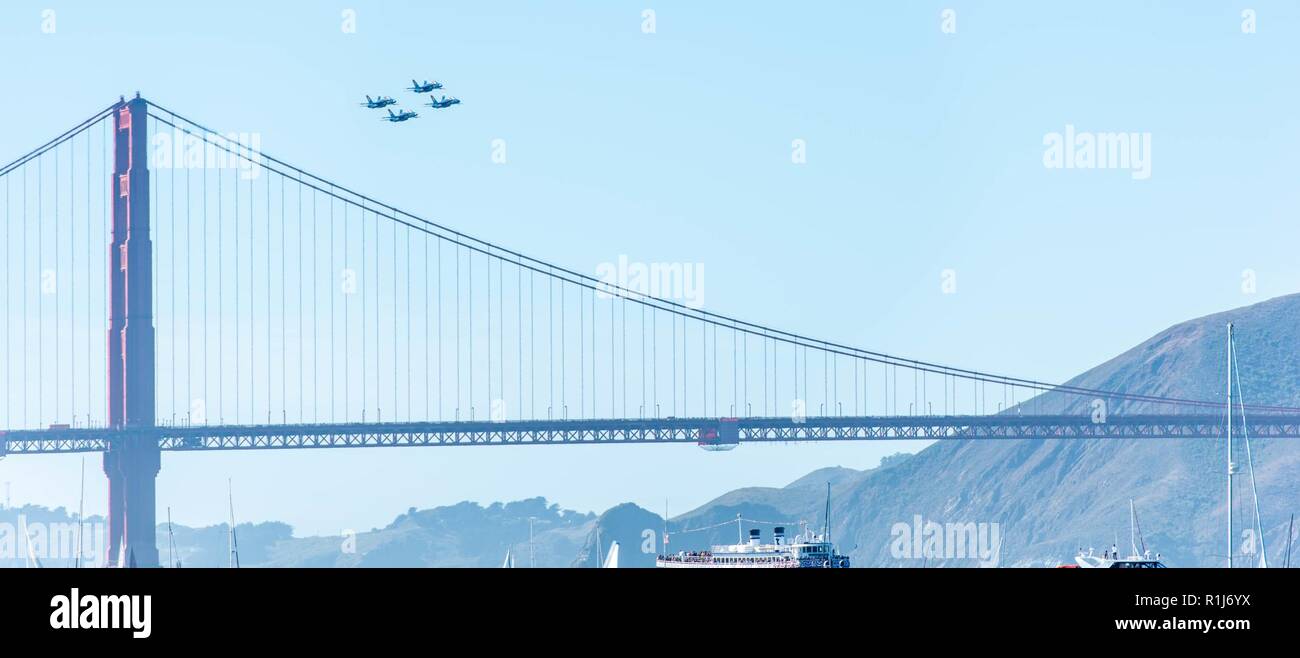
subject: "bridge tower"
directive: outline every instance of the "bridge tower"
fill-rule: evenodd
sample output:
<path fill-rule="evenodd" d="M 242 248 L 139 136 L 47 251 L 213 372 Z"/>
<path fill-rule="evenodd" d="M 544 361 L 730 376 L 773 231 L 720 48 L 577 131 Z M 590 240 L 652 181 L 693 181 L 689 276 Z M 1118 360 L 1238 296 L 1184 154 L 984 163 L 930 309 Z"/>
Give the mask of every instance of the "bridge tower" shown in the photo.
<path fill-rule="evenodd" d="M 152 247 L 150 236 L 150 173 L 148 169 L 147 103 L 137 95 L 133 100 L 120 102 L 115 113 L 115 168 L 109 184 L 113 206 L 109 262 L 108 405 L 108 423 L 114 429 L 152 428 L 155 423 L 155 344 L 153 320 Z M 160 465 L 160 447 L 150 434 L 133 436 L 128 432 L 112 442 L 104 455 L 103 468 L 109 480 L 109 497 L 107 563 L 116 566 L 158 567 L 159 563 L 155 524 L 156 509 L 155 488 Z M 117 564 L 123 558 L 128 564 Z"/>

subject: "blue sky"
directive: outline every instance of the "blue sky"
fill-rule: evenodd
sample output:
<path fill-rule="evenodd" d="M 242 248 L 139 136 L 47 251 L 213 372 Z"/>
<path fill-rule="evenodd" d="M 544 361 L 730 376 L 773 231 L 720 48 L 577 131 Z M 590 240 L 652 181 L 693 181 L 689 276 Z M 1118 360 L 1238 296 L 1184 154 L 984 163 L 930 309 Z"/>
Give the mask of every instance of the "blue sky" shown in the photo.
<path fill-rule="evenodd" d="M 0 57 L 27 64 L 5 69 L 9 103 L 0 104 L 0 161 L 16 157 L 119 97 L 135 91 L 221 131 L 257 131 L 265 151 L 455 228 L 588 273 L 624 254 L 635 261 L 704 264 L 707 309 L 875 350 L 1049 381 L 1063 380 L 1182 320 L 1300 290 L 1296 258 L 1300 124 L 1297 107 L 1300 9 L 1288 2 L 1252 2 L 1258 32 L 1242 34 L 1242 3 L 1122 3 L 936 2 L 783 4 L 666 2 L 442 3 L 437 2 L 257 3 L 59 3 L 55 34 L 41 33 L 43 3 L 7 2 L 0 10 Z M 821 465 L 871 467 L 881 456 L 917 445 L 749 446 L 722 456 L 687 447 L 571 447 L 165 456 L 158 497 L 180 523 L 214 523 L 224 518 L 224 479 L 233 476 L 241 518 L 288 520 L 306 535 L 382 525 L 408 507 L 544 495 L 567 507 L 598 510 L 627 500 L 680 512 L 739 485 L 781 485 Z M 1151 133 L 1151 177 L 1135 181 L 1126 170 L 1046 170 L 1043 137 L 1069 125 L 1081 131 Z M 0 460 L 0 480 L 11 482 L 14 501 L 76 506 L 77 457 Z M 464 105 L 401 127 L 382 124 L 354 105 L 364 93 L 399 95 L 411 77 L 442 79 Z M 791 142 L 807 143 L 807 164 L 791 164 Z M 1245 295 L 1240 282 L 1247 268 L 1258 276 L 1257 292 Z M 956 34 L 939 30 L 945 8 L 956 10 Z M 507 165 L 490 160 L 496 138 L 508 144 Z M 643 8 L 656 11 L 656 33 L 641 33 Z M 356 34 L 340 30 L 345 8 L 356 10 Z M 943 271 L 956 272 L 956 294 L 942 294 Z M 104 500 L 101 480 L 91 478 L 90 500 Z"/>

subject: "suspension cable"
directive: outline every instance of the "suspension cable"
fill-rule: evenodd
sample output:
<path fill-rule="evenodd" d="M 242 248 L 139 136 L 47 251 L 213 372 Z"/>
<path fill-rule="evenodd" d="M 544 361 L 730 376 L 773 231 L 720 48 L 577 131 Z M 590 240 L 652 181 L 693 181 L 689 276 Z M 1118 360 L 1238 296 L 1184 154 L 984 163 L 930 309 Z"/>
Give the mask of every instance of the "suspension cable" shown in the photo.
<path fill-rule="evenodd" d="M 984 382 L 991 382 L 1043 392 L 1109 398 L 1133 402 L 1219 408 L 1223 402 L 1127 393 L 1001 375 L 891 355 L 820 340 L 689 307 L 683 304 L 651 296 L 569 270 L 474 237 L 383 203 L 251 148 L 240 147 L 252 154 L 318 182 L 330 190 L 305 180 L 301 184 L 353 205 L 363 202 L 390 211 L 385 219 L 456 244 L 468 250 L 499 259 L 510 257 L 516 265 L 567 283 L 616 296 L 707 324 L 739 327 L 746 334 L 765 335 L 774 341 L 824 352 L 891 366 Z M 210 135 L 226 141 L 220 134 L 150 101 L 152 106 Z M 1300 412 L 1297 407 L 1259 405 L 1248 407 L 1255 411 Z M 151 112 L 150 116 L 188 134 L 195 134 Z M 247 159 L 243 154 L 232 151 L 222 143 L 212 143 L 215 147 Z M 276 173 L 285 174 L 264 163 L 257 163 Z M 335 190 L 351 195 L 355 200 L 339 195 Z"/>

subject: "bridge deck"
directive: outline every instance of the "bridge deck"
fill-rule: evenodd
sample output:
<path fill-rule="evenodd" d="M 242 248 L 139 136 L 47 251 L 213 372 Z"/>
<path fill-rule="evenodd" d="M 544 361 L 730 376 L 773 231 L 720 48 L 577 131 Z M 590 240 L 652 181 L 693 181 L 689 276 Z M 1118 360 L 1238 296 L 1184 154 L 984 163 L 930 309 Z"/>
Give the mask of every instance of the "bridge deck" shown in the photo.
<path fill-rule="evenodd" d="M 114 442 L 126 440 L 156 440 L 164 451 L 193 451 L 381 447 L 595 444 L 659 443 L 696 443 L 723 424 L 718 418 L 669 418 L 665 419 L 423 422 L 234 426 L 179 426 L 124 430 L 93 428 L 65 428 L 0 432 L 0 455 L 101 452 Z M 1089 416 L 1033 415 L 1001 415 L 985 416 L 814 417 L 799 421 L 789 418 L 744 418 L 734 421 L 740 443 L 809 442 L 880 440 L 1114 439 L 1222 438 L 1226 432 L 1222 415 L 1139 415 L 1109 418 L 1106 423 L 1094 423 Z M 1252 416 L 1244 428 L 1233 427 L 1256 438 L 1300 438 L 1300 415 Z"/>

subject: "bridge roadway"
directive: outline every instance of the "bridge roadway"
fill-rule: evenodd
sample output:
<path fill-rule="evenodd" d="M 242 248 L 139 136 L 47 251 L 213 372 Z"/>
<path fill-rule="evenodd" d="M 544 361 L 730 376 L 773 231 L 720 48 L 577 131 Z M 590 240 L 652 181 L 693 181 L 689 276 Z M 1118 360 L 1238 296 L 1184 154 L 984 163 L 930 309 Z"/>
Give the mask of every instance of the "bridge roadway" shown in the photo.
<path fill-rule="evenodd" d="M 156 441 L 165 451 L 198 451 L 382 447 L 663 443 L 695 443 L 714 448 L 746 443 L 811 442 L 877 440 L 1116 439 L 1223 438 L 1226 429 L 1222 414 L 1141 415 L 1113 416 L 1102 424 L 1085 415 L 1028 415 L 1002 414 L 977 416 L 911 416 L 775 418 L 708 419 L 702 418 L 423 422 L 266 425 L 244 426 L 169 426 L 127 430 L 55 427 L 47 430 L 23 430 L 0 433 L 0 455 L 102 452 L 115 442 L 126 440 Z M 1254 438 L 1300 438 L 1300 415 L 1253 415 L 1243 428 Z M 1244 429 L 1234 422 L 1234 432 Z"/>

